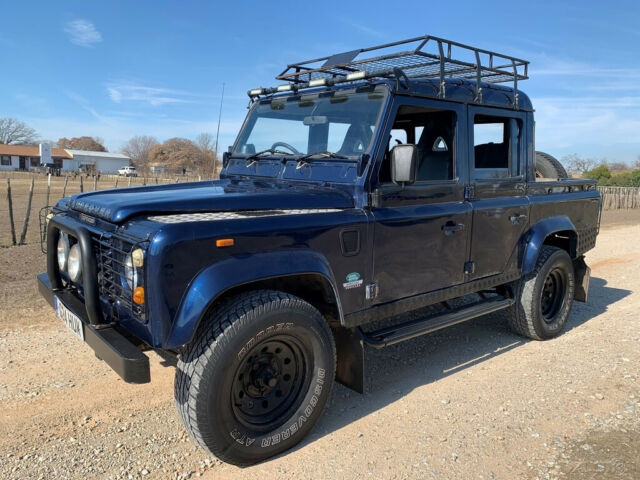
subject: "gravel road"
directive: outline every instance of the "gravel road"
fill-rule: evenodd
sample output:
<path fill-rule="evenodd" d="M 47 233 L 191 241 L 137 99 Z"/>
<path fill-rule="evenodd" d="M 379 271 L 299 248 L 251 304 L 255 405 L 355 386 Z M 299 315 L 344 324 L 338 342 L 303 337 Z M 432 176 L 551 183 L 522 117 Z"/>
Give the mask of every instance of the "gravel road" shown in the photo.
<path fill-rule="evenodd" d="M 296 449 L 261 465 L 241 469 L 218 462 L 196 447 L 186 434 L 174 410 L 172 394 L 173 368 L 152 353 L 152 384 L 137 386 L 126 385 L 63 327 L 34 289 L 34 274 L 44 268 L 44 260 L 36 247 L 0 248 L 0 479 L 125 479 L 348 478 L 449 478 L 472 479 L 597 478 L 640 479 L 640 321 L 638 317 L 640 282 L 640 225 L 638 213 L 632 219 L 616 214 L 605 220 L 596 249 L 587 256 L 592 272 L 589 304 L 576 303 L 565 334 L 548 342 L 527 341 L 509 332 L 501 316 L 489 316 L 380 351 L 367 350 L 367 393 L 361 396 L 337 384 L 324 416 L 309 437 Z"/>

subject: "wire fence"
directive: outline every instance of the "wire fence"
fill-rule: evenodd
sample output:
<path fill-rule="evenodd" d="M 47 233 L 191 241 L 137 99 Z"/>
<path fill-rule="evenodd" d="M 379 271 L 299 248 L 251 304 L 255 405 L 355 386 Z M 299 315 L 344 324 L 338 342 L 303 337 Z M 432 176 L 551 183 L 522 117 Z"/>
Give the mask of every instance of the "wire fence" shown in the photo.
<path fill-rule="evenodd" d="M 0 190 L 0 247 L 40 243 L 39 214 L 41 208 L 52 205 L 65 196 L 89 191 L 145 185 L 182 183 L 207 179 L 200 176 L 146 177 L 122 177 L 115 175 L 87 176 L 83 175 L 74 175 L 51 177 L 25 172 L 0 172 L 0 185 L 4 183 Z M 602 196 L 604 210 L 640 208 L 640 187 L 597 187 Z"/>
<path fill-rule="evenodd" d="M 39 210 L 46 206 L 53 205 L 63 197 L 78 193 L 99 190 L 147 185 L 183 183 L 210 179 L 199 176 L 183 176 L 125 177 L 114 175 L 88 176 L 84 175 L 50 176 L 26 172 L 0 172 L 0 247 L 35 244 L 40 242 Z"/>

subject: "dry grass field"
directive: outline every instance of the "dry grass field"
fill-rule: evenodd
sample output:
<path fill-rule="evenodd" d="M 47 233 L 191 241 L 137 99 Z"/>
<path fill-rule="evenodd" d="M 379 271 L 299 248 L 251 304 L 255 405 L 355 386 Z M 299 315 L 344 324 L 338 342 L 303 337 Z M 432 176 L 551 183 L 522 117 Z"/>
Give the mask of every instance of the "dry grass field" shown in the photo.
<path fill-rule="evenodd" d="M 25 240 L 25 245 L 39 243 L 39 213 L 42 208 L 48 205 L 53 205 L 63 197 L 63 192 L 67 196 L 81 192 L 81 176 L 68 176 L 52 177 L 49 188 L 46 175 L 21 172 L 0 172 L 0 247 L 12 246 L 12 240 L 9 215 L 9 204 L 7 196 L 7 179 L 10 180 L 14 222 L 16 234 L 16 240 L 19 242 L 27 210 L 31 181 L 34 180 L 34 190 L 30 212 L 30 217 Z M 86 192 L 90 191 L 141 185 L 197 181 L 198 177 L 121 177 L 114 175 L 103 175 L 97 180 L 93 177 L 82 177 L 82 191 Z"/>

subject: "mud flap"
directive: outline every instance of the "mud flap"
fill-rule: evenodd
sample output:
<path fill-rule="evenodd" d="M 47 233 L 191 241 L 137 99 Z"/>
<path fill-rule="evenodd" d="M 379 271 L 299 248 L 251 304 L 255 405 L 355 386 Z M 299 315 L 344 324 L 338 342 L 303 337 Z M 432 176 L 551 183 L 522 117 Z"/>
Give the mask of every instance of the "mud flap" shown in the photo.
<path fill-rule="evenodd" d="M 347 387 L 359 393 L 364 393 L 364 344 L 360 335 L 356 329 L 338 327 L 333 329 L 337 357 L 336 376 L 336 380 Z"/>
<path fill-rule="evenodd" d="M 590 277 L 590 269 L 584 260 L 584 256 L 582 256 L 573 261 L 575 281 L 575 289 L 574 300 L 582 302 L 587 302 Z"/>

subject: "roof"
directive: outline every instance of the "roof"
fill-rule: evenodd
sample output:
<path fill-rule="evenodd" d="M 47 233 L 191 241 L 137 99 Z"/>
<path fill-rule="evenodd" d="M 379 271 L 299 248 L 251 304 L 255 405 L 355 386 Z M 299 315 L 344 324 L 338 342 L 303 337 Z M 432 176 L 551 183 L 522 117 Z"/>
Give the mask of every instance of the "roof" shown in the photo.
<path fill-rule="evenodd" d="M 23 156 L 40 157 L 39 146 L 11 145 L 0 144 L 0 155 L 8 155 Z M 67 158 L 71 160 L 72 156 L 67 150 L 52 147 L 51 152 L 52 157 Z"/>
<path fill-rule="evenodd" d="M 103 152 L 89 151 L 70 149 L 65 150 L 74 156 L 76 155 L 97 157 L 130 160 L 130 157 L 119 153 L 107 152 Z"/>

